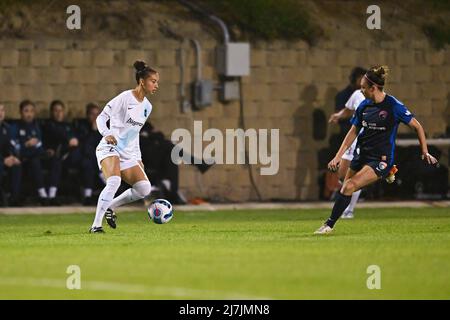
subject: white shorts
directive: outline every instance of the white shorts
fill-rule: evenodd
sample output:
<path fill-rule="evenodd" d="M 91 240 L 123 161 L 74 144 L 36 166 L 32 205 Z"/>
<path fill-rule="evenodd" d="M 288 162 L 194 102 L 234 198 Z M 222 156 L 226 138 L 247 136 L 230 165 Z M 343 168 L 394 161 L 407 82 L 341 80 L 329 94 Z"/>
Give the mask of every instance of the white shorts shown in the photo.
<path fill-rule="evenodd" d="M 351 161 L 353 160 L 354 152 L 356 147 L 357 141 L 357 139 L 355 139 L 351 146 L 347 149 L 342 157 L 342 159 L 349 160 L 347 161 Z"/>
<path fill-rule="evenodd" d="M 120 161 L 120 171 L 121 171 L 125 170 L 134 166 L 139 166 L 138 160 L 133 158 L 129 159 L 124 159 L 121 155 L 117 150 L 115 146 L 101 142 L 98 146 L 97 145 L 96 152 L 97 161 L 100 171 L 101 169 L 101 161 L 106 158 L 111 156 L 115 156 L 119 157 Z"/>

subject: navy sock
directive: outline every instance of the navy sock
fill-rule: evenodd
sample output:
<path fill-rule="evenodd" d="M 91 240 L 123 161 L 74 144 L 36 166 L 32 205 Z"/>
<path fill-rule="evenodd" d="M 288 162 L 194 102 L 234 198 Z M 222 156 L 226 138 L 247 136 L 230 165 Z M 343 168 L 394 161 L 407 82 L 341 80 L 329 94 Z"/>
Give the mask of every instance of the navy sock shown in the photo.
<path fill-rule="evenodd" d="M 332 228 L 333 228 L 335 224 L 349 204 L 352 196 L 347 196 L 340 193 L 342 192 L 338 192 L 332 211 L 330 218 L 327 220 L 325 224 Z"/>

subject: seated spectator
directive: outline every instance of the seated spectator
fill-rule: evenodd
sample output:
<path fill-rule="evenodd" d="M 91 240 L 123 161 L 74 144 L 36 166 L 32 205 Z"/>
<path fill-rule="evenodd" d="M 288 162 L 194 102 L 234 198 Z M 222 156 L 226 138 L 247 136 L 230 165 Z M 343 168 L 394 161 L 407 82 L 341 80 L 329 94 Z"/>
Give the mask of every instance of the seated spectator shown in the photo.
<path fill-rule="evenodd" d="M 5 117 L 5 109 L 4 105 L 0 104 L 0 200 L 3 205 L 7 205 L 6 197 L 3 188 L 3 178 L 5 173 L 5 169 L 9 168 L 11 172 L 12 191 L 16 198 L 18 194 L 18 189 L 14 190 L 14 185 L 15 181 L 19 180 L 21 178 L 17 176 L 20 172 L 20 168 L 18 171 L 18 167 L 20 167 L 20 161 L 15 155 L 15 150 L 11 136 L 11 129 L 9 124 L 4 121 Z"/>
<path fill-rule="evenodd" d="M 93 103 L 86 104 L 86 118 L 78 121 L 75 126 L 76 134 L 78 136 L 80 144 L 80 153 L 81 159 L 80 164 L 83 183 L 83 205 L 96 205 L 97 201 L 93 196 L 93 191 L 95 184 L 95 180 L 99 177 L 101 177 L 101 172 L 98 166 L 96 156 L 96 148 L 102 138 L 101 134 L 97 131 L 96 119 L 100 112 L 101 111 L 99 106 Z"/>
<path fill-rule="evenodd" d="M 41 131 L 40 127 L 35 119 L 35 114 L 36 112 L 34 103 L 29 100 L 25 100 L 20 103 L 20 114 L 21 118 L 18 122 L 11 126 L 12 130 L 12 139 L 13 139 L 23 168 L 26 167 L 31 174 L 39 197 L 39 202 L 43 205 L 48 205 L 48 195 L 44 186 L 44 179 L 42 169 L 41 161 L 45 155 L 45 151 L 43 147 Z M 17 179 L 17 184 L 14 188 L 16 189 L 13 195 L 11 205 L 20 205 L 20 201 L 19 197 L 21 186 L 21 179 Z"/>
<path fill-rule="evenodd" d="M 183 204 L 187 202 L 183 196 L 179 191 L 179 170 L 178 165 L 173 163 L 171 157 L 171 152 L 175 145 L 169 140 L 164 137 L 163 132 L 155 131 L 149 120 L 144 125 L 140 132 L 140 146 L 142 159 L 147 175 L 153 186 L 161 191 L 162 196 L 174 204 Z M 205 173 L 211 166 L 202 161 L 199 165 L 191 155 L 191 163 L 194 164 L 201 173 Z"/>
<path fill-rule="evenodd" d="M 65 121 L 65 106 L 63 102 L 59 100 L 53 100 L 50 105 L 50 119 L 43 124 L 42 128 L 44 147 L 48 157 L 48 162 L 50 170 L 48 196 L 50 205 L 60 205 L 60 203 L 56 196 L 60 181 L 63 164 L 68 167 L 72 167 L 79 162 L 79 158 L 76 153 L 79 142 L 74 133 L 71 124 Z"/>

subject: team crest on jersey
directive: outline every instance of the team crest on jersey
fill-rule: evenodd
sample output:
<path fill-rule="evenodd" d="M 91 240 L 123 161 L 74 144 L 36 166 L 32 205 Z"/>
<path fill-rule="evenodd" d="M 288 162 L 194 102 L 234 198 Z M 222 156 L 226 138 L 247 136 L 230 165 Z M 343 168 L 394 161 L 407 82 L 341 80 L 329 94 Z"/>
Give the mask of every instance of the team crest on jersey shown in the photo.
<path fill-rule="evenodd" d="M 379 115 L 380 119 L 385 120 L 387 117 L 388 116 L 388 112 L 384 110 L 383 110 L 379 112 Z"/>
<path fill-rule="evenodd" d="M 380 162 L 378 166 L 379 170 L 381 171 L 386 169 L 387 167 L 387 163 L 385 162 Z"/>

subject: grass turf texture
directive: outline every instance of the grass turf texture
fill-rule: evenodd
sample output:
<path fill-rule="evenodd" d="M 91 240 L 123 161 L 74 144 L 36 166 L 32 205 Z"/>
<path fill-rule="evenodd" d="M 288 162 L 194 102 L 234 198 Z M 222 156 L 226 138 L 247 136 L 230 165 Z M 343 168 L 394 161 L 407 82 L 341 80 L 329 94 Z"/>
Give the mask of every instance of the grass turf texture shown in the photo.
<path fill-rule="evenodd" d="M 0 299 L 28 299 L 260 299 L 392 299 L 429 298 L 450 299 L 450 213 L 448 208 L 405 209 L 358 209 L 354 220 L 339 221 L 332 235 L 314 237 L 313 232 L 329 214 L 329 210 L 268 210 L 260 211 L 176 212 L 173 220 L 165 225 L 157 225 L 149 222 L 145 212 L 119 214 L 118 229 L 112 230 L 104 223 L 107 234 L 87 234 L 93 215 L 79 214 L 68 215 L 0 216 Z M 79 265 L 81 269 L 81 290 L 66 289 L 67 269 L 68 265 Z M 368 265 L 378 265 L 381 269 L 381 290 L 369 290 L 366 285 Z"/>

